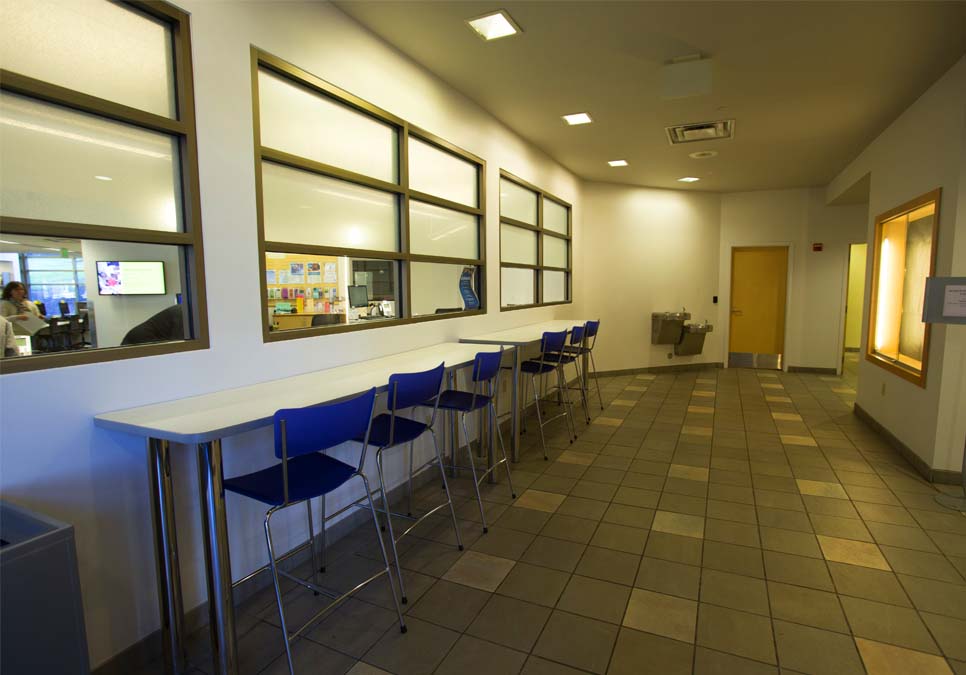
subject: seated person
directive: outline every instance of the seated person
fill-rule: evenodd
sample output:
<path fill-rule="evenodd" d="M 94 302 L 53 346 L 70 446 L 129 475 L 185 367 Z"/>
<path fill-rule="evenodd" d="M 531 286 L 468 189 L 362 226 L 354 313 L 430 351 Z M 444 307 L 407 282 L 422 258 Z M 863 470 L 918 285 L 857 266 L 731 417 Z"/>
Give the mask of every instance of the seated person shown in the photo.
<path fill-rule="evenodd" d="M 150 317 L 127 332 L 121 342 L 123 346 L 185 339 L 183 320 L 183 307 L 179 305 L 173 305 Z"/>

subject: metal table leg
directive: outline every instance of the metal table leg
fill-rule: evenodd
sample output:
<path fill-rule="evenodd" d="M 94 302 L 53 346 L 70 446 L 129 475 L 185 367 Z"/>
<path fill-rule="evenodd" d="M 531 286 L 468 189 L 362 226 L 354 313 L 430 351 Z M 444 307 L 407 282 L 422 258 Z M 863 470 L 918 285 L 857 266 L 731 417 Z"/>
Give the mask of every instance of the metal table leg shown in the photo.
<path fill-rule="evenodd" d="M 168 441 L 148 437 L 147 444 L 149 464 L 152 515 L 157 571 L 158 595 L 161 618 L 162 648 L 165 672 L 175 675 L 181 675 L 187 671 L 186 658 L 183 605 L 176 531 L 173 488 L 170 460 L 170 450 Z"/>
<path fill-rule="evenodd" d="M 238 666 L 232 588 L 232 583 L 223 482 L 223 470 L 221 440 L 216 440 L 199 445 L 199 485 L 201 496 L 204 540 L 213 668 L 215 675 L 238 675 Z"/>
<path fill-rule="evenodd" d="M 521 347 L 516 345 L 513 349 L 513 362 L 511 396 L 511 454 L 513 462 L 518 462 L 520 455 L 520 418 L 521 420 L 519 389 L 519 385 L 521 365 Z"/>

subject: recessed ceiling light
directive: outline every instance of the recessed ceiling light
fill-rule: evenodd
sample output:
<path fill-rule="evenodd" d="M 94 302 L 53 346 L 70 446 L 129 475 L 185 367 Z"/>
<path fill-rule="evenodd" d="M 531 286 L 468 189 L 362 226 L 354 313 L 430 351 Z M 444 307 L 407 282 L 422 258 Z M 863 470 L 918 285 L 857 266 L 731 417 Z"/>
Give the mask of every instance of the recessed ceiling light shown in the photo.
<path fill-rule="evenodd" d="M 476 18 L 467 20 L 468 25 L 483 39 L 488 41 L 514 35 L 523 31 L 513 20 L 506 11 L 500 10 Z"/>
<path fill-rule="evenodd" d="M 614 160 L 608 161 L 608 165 L 612 167 L 621 167 L 628 166 L 628 162 L 622 159 L 620 160 Z"/>
<path fill-rule="evenodd" d="M 14 241 L 4 240 L 0 240 L 0 244 L 20 245 L 19 244 L 19 243 Z"/>
<path fill-rule="evenodd" d="M 688 154 L 690 158 L 699 159 L 703 159 L 710 158 L 714 157 L 718 155 L 718 151 L 699 151 Z"/>
<path fill-rule="evenodd" d="M 589 114 L 584 112 L 576 113 L 564 115 L 561 118 L 569 125 L 577 125 L 588 124 L 593 121 Z"/>
<path fill-rule="evenodd" d="M 95 175 L 94 178 L 101 181 L 110 181 L 114 180 L 111 177 L 102 175 Z"/>
<path fill-rule="evenodd" d="M 689 177 L 683 177 L 678 179 L 678 182 L 692 183 L 700 180 L 701 179 L 697 177 L 693 177 L 687 176 Z"/>

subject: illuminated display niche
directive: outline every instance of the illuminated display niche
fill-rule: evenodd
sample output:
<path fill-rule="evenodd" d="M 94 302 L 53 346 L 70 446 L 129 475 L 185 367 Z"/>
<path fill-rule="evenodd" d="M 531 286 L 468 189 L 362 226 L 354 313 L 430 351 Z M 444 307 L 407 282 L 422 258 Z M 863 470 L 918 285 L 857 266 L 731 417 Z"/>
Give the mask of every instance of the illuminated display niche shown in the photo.
<path fill-rule="evenodd" d="M 866 359 L 924 388 L 927 364 L 930 326 L 922 321 L 926 277 L 934 274 L 940 195 L 941 191 L 937 189 L 880 215 L 876 220 L 872 297 Z"/>

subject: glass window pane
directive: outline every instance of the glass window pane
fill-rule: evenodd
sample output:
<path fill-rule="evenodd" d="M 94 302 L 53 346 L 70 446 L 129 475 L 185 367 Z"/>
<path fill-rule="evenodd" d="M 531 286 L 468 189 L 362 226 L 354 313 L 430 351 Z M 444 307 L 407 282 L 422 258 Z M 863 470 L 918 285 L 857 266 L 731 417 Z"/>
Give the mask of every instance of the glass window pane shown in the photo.
<path fill-rule="evenodd" d="M 180 246 L 96 240 L 63 240 L 58 241 L 79 264 L 76 280 L 72 272 L 28 272 L 27 299 L 43 301 L 50 326 L 39 331 L 28 342 L 33 353 L 61 352 L 70 349 L 92 349 L 188 339 L 191 335 L 188 307 L 179 301 L 185 296 L 182 281 L 185 277 L 185 250 Z M 5 233 L 0 249 L 0 259 L 11 261 L 16 267 L 25 262 L 28 268 L 47 257 L 45 238 Z M 152 277 L 125 277 L 125 263 L 154 262 Z M 64 283 L 34 283 L 39 275 L 63 274 L 68 277 Z M 109 277 L 102 265 L 99 276 L 98 262 L 115 262 L 120 272 Z M 62 315 L 60 304 L 67 302 L 70 320 L 56 321 L 54 317 Z M 1 304 L 4 315 L 19 314 L 10 302 Z M 87 286 L 95 293 L 91 299 L 86 294 Z M 87 303 L 86 310 L 76 304 L 79 300 Z M 15 333 L 24 333 L 14 322 Z"/>
<path fill-rule="evenodd" d="M 30 284 L 74 284 L 75 279 L 73 270 L 69 271 L 32 271 L 28 272 L 28 280 Z"/>
<path fill-rule="evenodd" d="M 398 183 L 397 132 L 394 127 L 324 95 L 314 92 L 261 68 L 258 74 L 261 145 L 305 158 L 390 182 Z"/>
<path fill-rule="evenodd" d="M 452 154 L 410 135 L 409 148 L 409 174 L 410 188 L 422 192 L 470 206 L 478 206 L 478 195 L 477 166 Z"/>
<path fill-rule="evenodd" d="M 537 225 L 537 193 L 520 186 L 513 182 L 501 177 L 500 186 L 500 215 L 533 225 Z"/>
<path fill-rule="evenodd" d="M 543 293 L 543 302 L 547 303 L 552 302 L 561 302 L 567 300 L 567 294 L 566 273 L 558 271 L 542 271 L 544 284 Z"/>
<path fill-rule="evenodd" d="M 475 216 L 415 201 L 410 201 L 410 244 L 412 253 L 475 259 L 479 257 L 479 245 L 478 218 Z"/>
<path fill-rule="evenodd" d="M 82 266 L 82 259 L 67 257 L 62 257 L 58 255 L 40 255 L 36 256 L 30 255 L 25 261 L 27 270 L 74 270 L 76 261 Z M 69 249 L 62 249 L 65 251 L 69 254 Z"/>
<path fill-rule="evenodd" d="M 262 162 L 262 176 L 265 240 L 360 249 L 398 251 L 398 200 L 395 195 L 344 181 L 286 167 L 268 162 Z"/>
<path fill-rule="evenodd" d="M 501 261 L 524 264 L 537 265 L 537 232 L 509 225 L 501 224 Z"/>
<path fill-rule="evenodd" d="M 75 0 L 4 0 L 0 5 L 0 65 L 5 69 L 88 94 L 167 117 L 177 115 L 170 27 L 153 18 L 114 2 L 79 2 Z"/>
<path fill-rule="evenodd" d="M 563 234 L 568 234 L 568 218 L 569 210 L 568 208 L 549 199 L 544 199 L 544 228 L 556 232 Z"/>
<path fill-rule="evenodd" d="M 397 262 L 344 256 L 330 256 L 268 252 L 265 259 L 266 271 L 267 301 L 271 330 L 276 331 L 298 330 L 314 327 L 383 321 L 398 317 L 399 305 L 399 267 Z"/>
<path fill-rule="evenodd" d="M 536 302 L 534 278 L 535 270 L 516 268 L 501 268 L 501 303 L 503 307 L 534 304 Z"/>
<path fill-rule="evenodd" d="M 546 266 L 568 268 L 568 241 L 554 237 L 543 235 L 544 252 L 543 264 Z"/>
<path fill-rule="evenodd" d="M 0 145 L 3 149 L 3 160 L 0 164 L 0 211 L 7 216 L 174 232 L 183 231 L 178 144 L 172 137 L 3 92 L 0 96 Z"/>
<path fill-rule="evenodd" d="M 479 308 L 478 268 L 460 265 L 412 262 L 410 266 L 411 282 L 411 304 L 413 316 L 441 314 Z M 466 273 L 475 300 L 468 307 L 460 286 L 464 273 Z"/>

